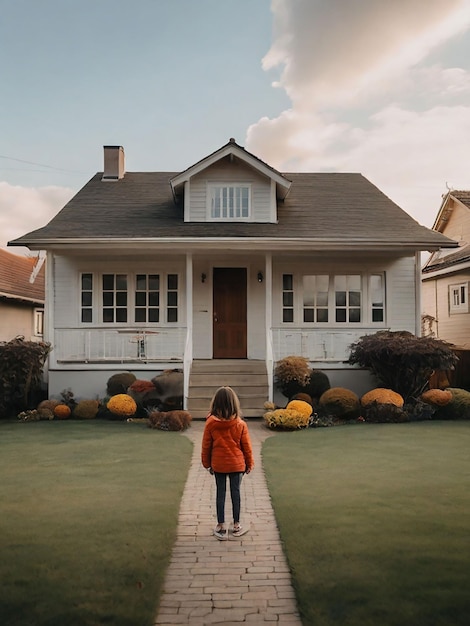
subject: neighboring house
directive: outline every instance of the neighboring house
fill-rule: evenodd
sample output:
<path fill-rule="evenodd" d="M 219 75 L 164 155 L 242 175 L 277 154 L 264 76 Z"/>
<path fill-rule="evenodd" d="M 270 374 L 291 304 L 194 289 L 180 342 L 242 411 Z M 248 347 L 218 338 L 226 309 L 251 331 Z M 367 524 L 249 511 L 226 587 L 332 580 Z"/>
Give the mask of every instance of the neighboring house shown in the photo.
<path fill-rule="evenodd" d="M 470 191 L 449 191 L 444 197 L 432 230 L 458 241 L 458 249 L 444 249 L 433 252 L 422 269 L 422 294 L 423 332 L 454 344 L 462 348 L 470 348 L 470 313 L 469 296 L 470 268 Z"/>
<path fill-rule="evenodd" d="M 103 394 L 109 375 L 127 369 L 146 379 L 170 367 L 184 370 L 184 405 L 199 416 L 206 413 L 211 392 L 219 384 L 231 384 L 241 392 L 245 415 L 261 415 L 264 400 L 273 398 L 273 369 L 277 360 L 289 355 L 302 355 L 328 374 L 332 385 L 346 385 L 360 393 L 372 387 L 369 374 L 347 365 L 350 344 L 364 335 L 384 329 L 420 332 L 420 253 L 458 245 L 444 235 L 421 226 L 359 173 L 280 173 L 232 140 L 182 172 L 125 172 L 124 152 L 121 146 L 104 146 L 104 173 L 97 173 L 47 225 L 9 243 L 47 252 L 46 338 L 54 345 L 49 360 L 50 396 L 70 387 L 76 395 Z M 254 389 L 261 379 L 266 387 L 261 391 Z"/>
<path fill-rule="evenodd" d="M 38 257 L 32 258 L 16 255 L 0 248 L 0 341 L 7 342 L 18 336 L 23 336 L 28 341 L 42 341 L 43 335 L 44 298 L 45 293 L 44 268 L 41 261 Z"/>

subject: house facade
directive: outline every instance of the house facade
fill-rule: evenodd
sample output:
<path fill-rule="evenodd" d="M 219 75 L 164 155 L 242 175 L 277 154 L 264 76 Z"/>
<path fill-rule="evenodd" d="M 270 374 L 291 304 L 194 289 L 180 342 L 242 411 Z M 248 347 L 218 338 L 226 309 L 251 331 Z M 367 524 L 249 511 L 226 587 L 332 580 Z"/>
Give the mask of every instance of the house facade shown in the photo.
<path fill-rule="evenodd" d="M 129 369 L 140 378 L 149 378 L 168 368 L 180 368 L 184 374 L 184 407 L 190 407 L 196 385 L 203 404 L 208 407 L 202 388 L 209 375 L 202 365 L 220 374 L 215 384 L 232 384 L 235 368 L 241 377 L 251 364 L 258 364 L 267 382 L 264 400 L 274 398 L 273 371 L 276 361 L 288 355 L 307 356 L 313 367 L 327 372 L 332 385 L 347 386 L 362 394 L 373 386 L 368 373 L 347 364 L 350 344 L 366 334 L 385 329 L 420 332 L 420 251 L 456 246 L 452 240 L 417 223 L 359 173 L 280 173 L 232 140 L 182 172 L 126 172 L 123 147 L 104 146 L 104 171 L 96 174 L 46 226 L 9 243 L 47 251 L 46 339 L 54 345 L 49 361 L 50 396 L 70 387 L 78 397 L 102 394 L 110 374 Z M 245 414 L 261 414 L 261 397 Z"/>
<path fill-rule="evenodd" d="M 443 249 L 435 251 L 429 258 L 422 269 L 422 294 L 423 332 L 454 344 L 461 348 L 470 349 L 470 310 L 469 299 L 470 269 L 470 191 L 449 191 L 444 197 L 432 229 L 458 242 L 457 249 Z"/>
<path fill-rule="evenodd" d="M 13 254 L 0 248 L 0 342 L 8 342 L 20 335 L 27 341 L 43 341 L 43 333 L 44 303 L 45 295 L 45 273 L 42 264 L 42 258 L 29 258 Z"/>

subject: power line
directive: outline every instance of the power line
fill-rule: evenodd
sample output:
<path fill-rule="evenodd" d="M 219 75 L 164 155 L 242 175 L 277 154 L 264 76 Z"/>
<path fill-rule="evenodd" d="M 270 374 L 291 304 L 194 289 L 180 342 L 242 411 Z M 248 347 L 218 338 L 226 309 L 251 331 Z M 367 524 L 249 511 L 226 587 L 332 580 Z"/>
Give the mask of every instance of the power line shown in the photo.
<path fill-rule="evenodd" d="M 40 167 L 49 169 L 62 172 L 80 174 L 84 174 L 85 172 L 60 168 L 53 166 L 45 164 L 30 161 L 7 156 L 4 155 L 0 155 L 0 158 L 17 162 Z"/>

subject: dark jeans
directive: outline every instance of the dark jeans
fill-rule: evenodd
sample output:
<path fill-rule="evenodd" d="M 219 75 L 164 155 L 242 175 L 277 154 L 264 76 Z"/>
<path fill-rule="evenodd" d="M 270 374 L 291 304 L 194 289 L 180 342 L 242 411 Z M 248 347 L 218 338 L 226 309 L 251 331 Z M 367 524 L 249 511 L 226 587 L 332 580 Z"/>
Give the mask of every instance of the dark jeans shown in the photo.
<path fill-rule="evenodd" d="M 240 493 L 241 481 L 243 476 L 243 472 L 225 473 L 220 473 L 214 472 L 216 483 L 216 500 L 217 520 L 220 524 L 225 522 L 225 510 L 226 488 L 226 482 L 227 476 L 229 477 L 231 501 L 232 505 L 233 519 L 236 524 L 240 521 L 240 502 L 241 504 Z"/>

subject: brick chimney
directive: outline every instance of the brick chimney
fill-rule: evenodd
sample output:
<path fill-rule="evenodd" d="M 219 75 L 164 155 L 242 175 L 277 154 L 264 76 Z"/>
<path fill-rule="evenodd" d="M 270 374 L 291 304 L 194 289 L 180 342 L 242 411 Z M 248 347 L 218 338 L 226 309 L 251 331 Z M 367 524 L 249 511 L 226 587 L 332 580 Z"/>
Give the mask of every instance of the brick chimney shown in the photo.
<path fill-rule="evenodd" d="M 122 179 L 124 177 L 125 169 L 125 163 L 124 150 L 122 146 L 104 146 L 104 170 L 102 178 L 103 181 L 110 181 Z"/>

